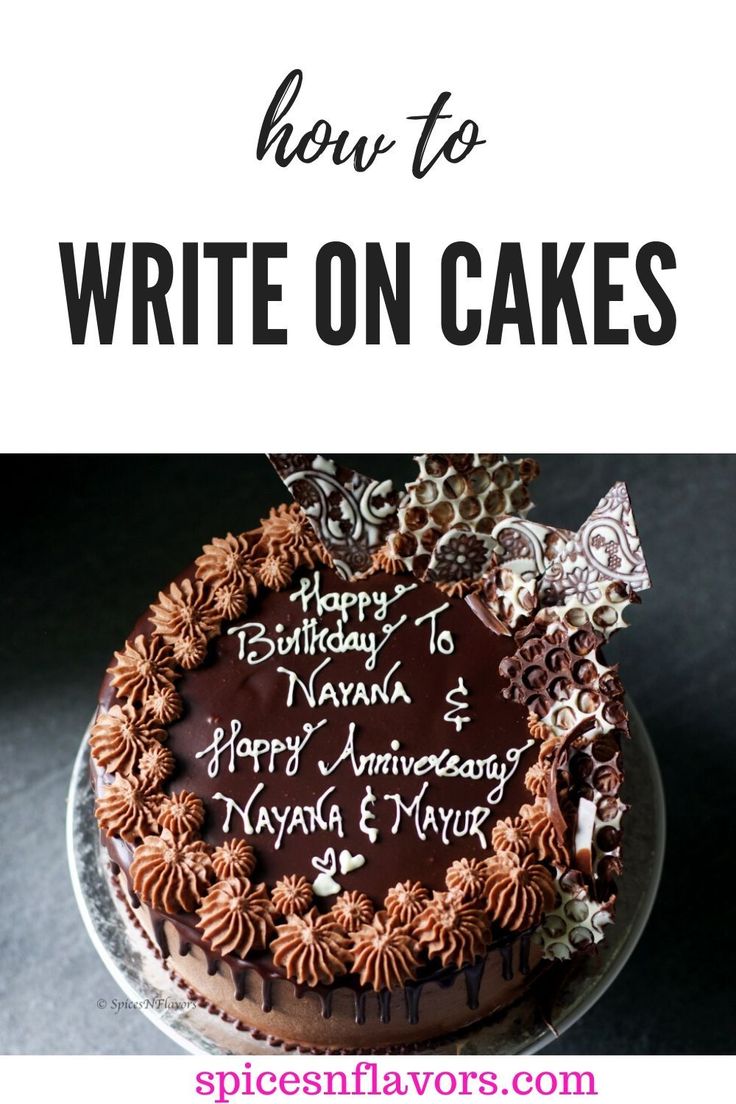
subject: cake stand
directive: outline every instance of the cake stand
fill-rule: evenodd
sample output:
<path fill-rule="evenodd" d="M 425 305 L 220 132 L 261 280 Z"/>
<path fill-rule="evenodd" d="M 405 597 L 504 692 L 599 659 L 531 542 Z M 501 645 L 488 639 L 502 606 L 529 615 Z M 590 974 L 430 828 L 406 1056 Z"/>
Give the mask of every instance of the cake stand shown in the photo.
<path fill-rule="evenodd" d="M 421 1047 L 422 1054 L 529 1054 L 537 1052 L 569 1028 L 598 1001 L 623 968 L 634 949 L 647 922 L 660 880 L 665 838 L 665 807 L 660 773 L 651 741 L 637 710 L 629 702 L 631 741 L 624 749 L 626 778 L 623 799 L 632 807 L 625 818 L 625 872 L 620 884 L 615 923 L 607 929 L 599 953 L 577 959 L 575 967 L 550 993 L 546 1024 L 539 1016 L 539 998 L 534 992 L 498 1019 L 472 1027 L 453 1040 Z M 74 892 L 86 929 L 97 951 L 120 988 L 156 1026 L 189 1053 L 273 1055 L 280 1049 L 255 1039 L 196 1004 L 184 1000 L 184 994 L 129 921 L 122 903 L 115 896 L 105 870 L 106 854 L 101 847 L 94 815 L 94 799 L 89 780 L 89 756 L 86 733 L 74 764 L 67 809 L 67 852 Z"/>

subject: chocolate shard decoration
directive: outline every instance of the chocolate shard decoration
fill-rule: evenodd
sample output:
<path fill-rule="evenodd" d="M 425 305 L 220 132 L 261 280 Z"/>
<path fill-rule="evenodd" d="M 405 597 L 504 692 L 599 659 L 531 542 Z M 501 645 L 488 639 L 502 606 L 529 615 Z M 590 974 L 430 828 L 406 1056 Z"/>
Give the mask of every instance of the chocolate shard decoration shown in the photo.
<path fill-rule="evenodd" d="M 568 960 L 577 951 L 593 946 L 603 939 L 605 926 L 613 921 L 616 901 L 615 895 L 600 903 L 590 898 L 585 881 L 579 871 L 571 870 L 557 875 L 558 904 L 553 911 L 546 913 L 537 934 L 545 959 Z"/>
<path fill-rule="evenodd" d="M 436 566 L 433 554 L 438 541 L 453 529 L 486 537 L 490 535 L 499 516 L 510 514 L 524 516 L 531 506 L 527 484 L 537 476 L 539 469 L 535 461 L 526 459 L 511 462 L 501 454 L 435 454 L 417 455 L 419 474 L 416 481 L 408 485 L 398 511 L 398 528 L 392 539 L 392 549 L 402 560 L 407 569 L 423 580 L 431 566 Z"/>
<path fill-rule="evenodd" d="M 587 877 L 592 878 L 593 872 L 593 836 L 597 811 L 595 803 L 584 797 L 581 797 L 578 804 L 574 837 L 574 846 L 575 866 Z"/>
<path fill-rule="evenodd" d="M 466 599 L 477 614 L 488 622 L 493 631 L 503 635 L 508 635 L 536 612 L 539 604 L 537 593 L 538 581 L 549 567 L 558 551 L 573 534 L 565 530 L 561 530 L 520 517 L 505 516 L 497 522 L 492 532 L 495 548 L 493 560 L 489 570 L 484 574 L 479 591 Z"/>
<path fill-rule="evenodd" d="M 567 539 L 540 581 L 539 590 L 541 604 L 570 618 L 581 620 L 584 616 L 607 637 L 626 625 L 622 612 L 637 599 L 638 593 L 649 588 L 651 584 L 626 484 L 618 481 L 608 492 L 576 533 Z"/>
<path fill-rule="evenodd" d="M 471 605 L 479 616 L 482 606 L 510 632 L 541 610 L 547 618 L 563 616 L 570 625 L 579 627 L 588 622 L 607 639 L 617 630 L 626 626 L 623 616 L 625 609 L 638 600 L 638 593 L 651 586 L 626 484 L 619 481 L 612 487 L 576 533 L 520 518 L 506 517 L 499 520 L 492 533 L 496 546 L 494 561 Z"/>
<path fill-rule="evenodd" d="M 438 539 L 431 554 L 429 566 L 425 575 L 425 581 L 447 585 L 469 583 L 481 577 L 487 569 L 493 554 L 494 544 L 492 537 L 488 534 L 470 532 L 460 529 L 450 529 Z"/>
<path fill-rule="evenodd" d="M 373 553 L 385 543 L 389 533 L 395 526 L 398 496 L 389 480 L 378 481 L 336 463 L 318 454 L 268 454 L 275 469 L 310 521 L 319 539 L 332 556 L 335 569 L 344 579 L 353 579 L 371 568 Z"/>

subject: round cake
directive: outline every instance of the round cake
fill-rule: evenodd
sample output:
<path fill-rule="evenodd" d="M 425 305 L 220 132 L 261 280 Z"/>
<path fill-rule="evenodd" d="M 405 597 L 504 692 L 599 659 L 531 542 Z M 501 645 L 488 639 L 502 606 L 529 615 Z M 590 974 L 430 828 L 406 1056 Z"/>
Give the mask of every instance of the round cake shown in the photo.
<path fill-rule="evenodd" d="M 613 913 L 622 860 L 622 742 L 628 731 L 622 684 L 601 653 L 607 637 L 623 625 L 623 611 L 649 583 L 626 487 L 616 483 L 576 534 L 527 519 L 536 463 L 492 454 L 428 454 L 418 457 L 418 478 L 401 491 L 317 455 L 271 455 L 290 496 L 255 528 L 213 539 L 141 616 L 107 670 L 89 740 L 96 813 L 111 878 L 131 918 L 176 978 L 221 1018 L 272 1044 L 322 1051 L 402 1050 L 447 1037 L 500 1012 L 525 996 L 551 963 L 596 948 Z"/>

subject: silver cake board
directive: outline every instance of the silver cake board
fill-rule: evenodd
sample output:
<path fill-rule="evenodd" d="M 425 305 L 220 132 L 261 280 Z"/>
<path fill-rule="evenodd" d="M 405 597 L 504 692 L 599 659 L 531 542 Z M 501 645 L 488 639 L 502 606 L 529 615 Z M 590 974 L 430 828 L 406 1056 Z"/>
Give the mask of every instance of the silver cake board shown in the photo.
<path fill-rule="evenodd" d="M 661 778 L 651 740 L 636 709 L 629 702 L 631 739 L 624 749 L 625 787 L 622 796 L 631 807 L 624 821 L 624 875 L 620 881 L 615 923 L 608 927 L 598 953 L 583 957 L 554 994 L 546 1014 L 555 1031 L 539 1018 L 539 999 L 535 991 L 497 1020 L 468 1029 L 453 1041 L 421 1047 L 422 1054 L 535 1054 L 568 1029 L 596 1003 L 619 974 L 634 949 L 648 920 L 659 882 L 665 845 L 665 807 Z M 100 844 L 89 777 L 89 754 L 86 733 L 74 763 L 67 808 L 67 854 L 75 896 L 84 924 L 96 950 L 120 989 L 154 1024 L 185 1051 L 195 1054 L 277 1055 L 283 1049 L 257 1039 L 199 1005 L 185 999 L 185 993 L 153 953 L 142 933 L 131 924 L 124 905 L 114 893 L 107 871 L 107 856 Z"/>

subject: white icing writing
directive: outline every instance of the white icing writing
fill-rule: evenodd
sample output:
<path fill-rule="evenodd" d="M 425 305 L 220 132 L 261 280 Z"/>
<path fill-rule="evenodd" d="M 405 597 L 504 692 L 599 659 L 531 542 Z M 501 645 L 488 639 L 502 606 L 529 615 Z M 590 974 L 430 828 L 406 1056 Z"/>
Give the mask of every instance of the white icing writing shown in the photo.
<path fill-rule="evenodd" d="M 370 821 L 374 821 L 376 818 L 372 808 L 377 799 L 370 785 L 365 787 L 365 794 L 361 802 L 359 828 L 363 832 L 367 835 L 371 844 L 375 844 L 378 840 L 379 834 L 378 828 L 369 824 Z"/>
<path fill-rule="evenodd" d="M 392 704 L 400 700 L 411 705 L 411 699 L 401 681 L 394 678 L 401 665 L 401 661 L 395 662 L 380 683 L 349 682 L 351 683 L 326 681 L 319 685 L 315 685 L 316 678 L 333 660 L 328 656 L 311 674 L 306 683 L 292 670 L 279 666 L 276 671 L 288 676 L 289 684 L 286 702 L 287 707 L 291 707 L 295 701 L 295 695 L 300 691 L 310 708 L 330 704 L 336 707 L 361 705 Z"/>
<path fill-rule="evenodd" d="M 213 797 L 226 803 L 226 813 L 222 829 L 225 834 L 230 831 L 231 816 L 234 812 L 241 817 L 243 833 L 247 836 L 265 833 L 275 837 L 273 846 L 277 851 L 281 846 L 284 836 L 299 831 L 306 835 L 319 831 L 334 831 L 341 839 L 344 834 L 343 814 L 340 806 L 334 803 L 328 805 L 329 799 L 335 790 L 334 786 L 327 789 L 318 797 L 314 805 L 274 806 L 259 805 L 258 800 L 265 787 L 265 783 L 258 783 L 244 805 L 240 807 L 232 797 L 218 792 Z"/>
<path fill-rule="evenodd" d="M 448 808 L 425 803 L 425 798 L 430 784 L 425 781 L 420 792 L 414 798 L 404 799 L 400 793 L 385 794 L 384 799 L 395 803 L 396 814 L 391 830 L 394 835 L 399 832 L 403 816 L 411 821 L 420 840 L 426 840 L 428 833 L 432 832 L 439 836 L 443 844 L 449 844 L 451 840 L 468 836 L 475 837 L 484 849 L 488 847 L 488 842 L 482 827 L 492 814 L 492 810 L 487 807 L 477 806 L 471 809 Z"/>
<path fill-rule="evenodd" d="M 495 782 L 487 796 L 488 803 L 494 805 L 501 801 L 506 785 L 517 769 L 521 755 L 535 742 L 531 738 L 521 747 L 508 749 L 503 760 L 495 754 L 479 758 L 464 758 L 448 747 L 438 752 L 418 756 L 399 754 L 395 752 L 359 752 L 356 747 L 357 727 L 352 721 L 349 726 L 346 740 L 340 755 L 331 763 L 319 759 L 318 767 L 323 777 L 332 774 L 343 761 L 349 763 L 355 776 L 411 776 L 418 777 L 431 774 L 439 778 L 460 778 Z"/>
<path fill-rule="evenodd" d="M 449 602 L 446 602 L 414 620 L 414 625 L 419 626 L 429 619 L 430 627 L 430 639 L 429 650 L 431 655 L 438 653 L 446 655 L 454 653 L 454 639 L 449 630 L 437 630 L 437 621 L 440 614 L 449 608 Z"/>
<path fill-rule="evenodd" d="M 367 612 L 372 610 L 374 619 L 379 622 L 385 620 L 388 608 L 405 594 L 415 589 L 418 584 L 409 584 L 397 583 L 393 593 L 378 591 L 331 591 L 321 594 L 322 574 L 317 570 L 311 579 L 307 576 L 302 578 L 299 590 L 289 597 L 292 602 L 301 602 L 302 612 L 307 613 L 314 604 L 316 618 L 321 618 L 325 613 L 334 612 L 338 613 L 342 623 L 347 623 L 352 610 L 357 616 L 357 620 L 361 623 L 365 622 Z"/>
<path fill-rule="evenodd" d="M 467 715 L 460 715 L 463 710 L 467 709 L 467 701 L 457 699 L 462 698 L 467 699 L 468 691 L 461 676 L 460 676 L 457 686 L 449 691 L 446 696 L 445 700 L 452 707 L 443 715 L 443 720 L 447 722 L 455 725 L 456 732 L 460 732 L 463 725 L 469 723 L 472 718 Z"/>
<path fill-rule="evenodd" d="M 387 622 L 381 626 L 381 632 L 348 630 L 341 620 L 335 628 L 321 627 L 317 619 L 313 617 L 307 619 L 287 633 L 281 624 L 275 626 L 276 637 L 268 636 L 265 625 L 259 622 L 249 622 L 228 628 L 228 635 L 237 634 L 239 639 L 239 660 L 244 660 L 250 665 L 257 665 L 266 661 L 276 654 L 280 656 L 295 655 L 343 654 L 354 652 L 366 654 L 365 669 L 371 671 L 375 669 L 378 656 L 391 637 L 408 619 L 404 613 L 396 622 Z"/>
<path fill-rule="evenodd" d="M 284 770 L 289 777 L 298 774 L 302 754 L 314 732 L 327 723 L 326 718 L 313 725 L 307 721 L 303 726 L 304 735 L 296 735 L 283 740 L 275 739 L 240 737 L 242 725 L 238 719 L 231 719 L 229 733 L 221 726 L 214 728 L 210 744 L 196 753 L 197 760 L 210 753 L 210 759 L 207 766 L 208 775 L 212 778 L 218 776 L 222 758 L 226 755 L 227 769 L 231 774 L 237 769 L 237 759 L 252 760 L 252 770 L 257 773 L 263 768 L 269 773 L 277 771 L 279 757 L 288 752 Z"/>

